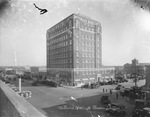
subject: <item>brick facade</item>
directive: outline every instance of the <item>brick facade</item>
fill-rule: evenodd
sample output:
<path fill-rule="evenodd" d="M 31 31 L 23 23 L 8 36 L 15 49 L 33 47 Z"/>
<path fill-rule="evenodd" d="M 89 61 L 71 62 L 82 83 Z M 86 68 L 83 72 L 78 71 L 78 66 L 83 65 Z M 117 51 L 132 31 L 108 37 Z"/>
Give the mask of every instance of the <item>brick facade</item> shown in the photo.
<path fill-rule="evenodd" d="M 85 16 L 78 14 L 73 14 L 63 20 L 49 29 L 47 31 L 47 72 L 48 76 L 54 80 L 55 80 L 67 83 L 71 85 L 81 82 L 93 82 L 97 81 L 97 74 L 100 69 L 102 66 L 102 33 L 101 24 L 98 22 L 86 16 Z"/>

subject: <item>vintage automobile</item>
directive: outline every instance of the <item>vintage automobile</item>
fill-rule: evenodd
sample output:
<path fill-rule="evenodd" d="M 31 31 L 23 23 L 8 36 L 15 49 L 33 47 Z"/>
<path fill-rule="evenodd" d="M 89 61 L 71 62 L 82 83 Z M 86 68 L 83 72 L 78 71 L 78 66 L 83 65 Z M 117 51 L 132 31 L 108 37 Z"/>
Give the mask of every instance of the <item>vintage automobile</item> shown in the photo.
<path fill-rule="evenodd" d="M 132 117 L 143 117 L 144 113 L 143 109 L 145 105 L 144 100 L 138 99 L 136 99 L 135 102 L 135 109 L 132 113 Z"/>
<path fill-rule="evenodd" d="M 100 87 L 99 83 L 91 83 L 90 85 L 91 89 L 95 89 L 99 87 Z"/>
<path fill-rule="evenodd" d="M 117 85 L 116 90 L 120 90 L 124 88 L 125 87 L 121 85 Z"/>
<path fill-rule="evenodd" d="M 144 117 L 150 117 L 150 108 L 148 107 L 144 107 L 146 108 L 143 108 Z"/>
<path fill-rule="evenodd" d="M 82 85 L 82 88 L 90 88 L 89 83 L 85 83 L 87 84 Z"/>
<path fill-rule="evenodd" d="M 47 86 L 56 87 L 57 87 L 57 83 L 53 81 L 49 80 L 50 81 L 46 81 L 45 83 Z"/>
<path fill-rule="evenodd" d="M 136 109 L 132 112 L 132 117 L 150 117 L 150 108 L 148 107 L 144 107 L 146 108 Z"/>
<path fill-rule="evenodd" d="M 106 112 L 111 115 L 122 117 L 126 115 L 125 108 L 125 106 L 121 104 L 117 103 L 110 103 L 112 104 L 108 104 L 108 106 L 106 108 Z"/>
<path fill-rule="evenodd" d="M 102 96 L 101 99 L 101 103 L 106 105 L 109 104 L 110 104 L 109 96 Z"/>

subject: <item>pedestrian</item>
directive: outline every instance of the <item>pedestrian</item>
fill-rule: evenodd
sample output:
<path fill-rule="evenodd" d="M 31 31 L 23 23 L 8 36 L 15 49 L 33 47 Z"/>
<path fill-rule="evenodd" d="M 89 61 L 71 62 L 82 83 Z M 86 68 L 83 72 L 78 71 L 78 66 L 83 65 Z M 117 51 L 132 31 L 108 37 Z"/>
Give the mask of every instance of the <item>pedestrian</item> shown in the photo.
<path fill-rule="evenodd" d="M 103 89 L 103 94 L 105 91 L 103 87 Z"/>
<path fill-rule="evenodd" d="M 122 95 L 122 96 L 124 100 L 124 92 Z"/>
<path fill-rule="evenodd" d="M 107 88 L 106 91 L 107 93 Z"/>
<path fill-rule="evenodd" d="M 112 94 L 112 89 L 110 89 L 110 94 Z"/>
<path fill-rule="evenodd" d="M 118 97 L 118 93 L 116 93 L 116 97 L 118 100 L 119 95 Z"/>

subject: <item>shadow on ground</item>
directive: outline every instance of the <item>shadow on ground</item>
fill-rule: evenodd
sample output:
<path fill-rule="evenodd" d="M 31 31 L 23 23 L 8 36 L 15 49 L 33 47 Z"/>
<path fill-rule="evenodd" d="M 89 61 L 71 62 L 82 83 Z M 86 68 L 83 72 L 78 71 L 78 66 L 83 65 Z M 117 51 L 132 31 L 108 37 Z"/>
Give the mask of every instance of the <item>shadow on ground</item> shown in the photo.
<path fill-rule="evenodd" d="M 104 114 L 103 109 L 99 106 L 101 106 L 100 101 L 100 97 L 102 96 L 96 95 L 95 96 L 87 97 L 85 97 L 77 99 L 77 101 L 73 100 L 71 100 L 65 101 L 65 104 L 55 106 L 46 108 L 43 108 L 43 110 L 47 113 L 46 116 L 49 117 L 96 117 L 99 115 L 97 114 L 102 115 Z"/>
<path fill-rule="evenodd" d="M 111 99 L 111 102 L 115 103 L 117 102 L 121 103 L 121 101 L 117 100 L 115 96 L 114 95 L 116 94 L 111 95 L 107 93 L 108 94 L 104 93 L 106 94 L 101 94 L 97 95 L 99 94 L 93 96 L 87 97 L 78 98 L 77 101 L 73 100 L 63 101 L 66 103 L 64 104 L 51 107 L 43 108 L 41 109 L 44 110 L 46 112 L 46 116 L 49 117 L 98 117 L 99 114 L 100 116 L 101 117 L 115 117 L 113 116 L 107 115 L 107 114 L 104 109 L 102 103 L 101 105 L 100 99 L 102 95 L 109 95 Z M 129 116 L 131 113 L 133 106 L 134 105 L 128 106 L 130 105 L 124 98 L 124 102 L 122 103 L 126 103 L 125 106 L 127 105 L 127 107 L 126 111 L 128 111 L 126 117 L 130 117 Z"/>

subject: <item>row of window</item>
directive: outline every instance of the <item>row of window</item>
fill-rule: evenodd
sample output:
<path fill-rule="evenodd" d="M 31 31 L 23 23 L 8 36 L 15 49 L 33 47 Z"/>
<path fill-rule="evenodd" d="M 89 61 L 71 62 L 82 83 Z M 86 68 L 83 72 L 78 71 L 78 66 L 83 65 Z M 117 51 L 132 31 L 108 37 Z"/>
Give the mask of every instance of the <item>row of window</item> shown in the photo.
<path fill-rule="evenodd" d="M 78 53 L 81 53 L 77 51 L 76 54 L 77 57 L 81 57 L 79 56 L 83 57 L 87 57 L 94 58 L 94 53 L 92 52 L 83 52 L 80 54 Z"/>
<path fill-rule="evenodd" d="M 72 52 L 72 46 L 68 46 L 66 47 L 57 49 L 49 51 L 48 50 L 48 55 L 52 56 L 53 55 L 59 54 L 63 54 L 69 51 L 70 51 L 70 55 Z"/>
<path fill-rule="evenodd" d="M 69 23 L 69 27 L 68 28 L 66 24 L 65 23 L 66 26 L 65 26 L 60 23 L 55 26 L 54 27 L 50 29 L 49 36 L 49 38 L 59 34 L 67 30 L 67 29 L 72 27 L 72 21 L 70 19 Z"/>
<path fill-rule="evenodd" d="M 50 48 L 47 48 L 51 50 L 52 50 L 64 47 L 72 44 L 72 40 L 67 40 L 69 41 L 65 41 L 58 44 L 52 45 L 51 44 Z"/>
<path fill-rule="evenodd" d="M 51 64 L 59 64 L 72 63 L 72 58 L 68 59 L 57 59 L 59 60 L 55 59 L 50 59 L 49 62 Z"/>
<path fill-rule="evenodd" d="M 68 64 L 62 65 L 64 64 L 60 65 L 58 65 L 54 64 L 56 65 L 48 65 L 49 68 L 72 68 L 72 64 Z"/>
<path fill-rule="evenodd" d="M 92 25 L 88 23 L 83 23 L 82 21 L 78 21 L 78 20 L 74 23 L 76 23 L 76 28 L 81 28 L 79 29 L 85 30 L 90 32 L 94 32 L 101 33 L 101 29 L 100 25 Z"/>
<path fill-rule="evenodd" d="M 49 38 L 50 38 L 61 33 L 62 32 L 66 31 L 68 29 L 67 26 L 58 30 L 52 31 L 54 32 L 49 32 Z"/>
<path fill-rule="evenodd" d="M 92 25 L 88 23 L 83 23 L 82 21 L 76 20 L 75 25 L 76 23 L 75 27 L 76 25 L 76 28 L 78 28 L 92 32 L 94 32 L 94 25 Z"/>
<path fill-rule="evenodd" d="M 94 59 L 85 59 L 87 58 L 83 59 L 80 61 L 83 63 L 94 63 Z M 76 60 L 76 63 L 80 63 L 78 57 Z"/>
<path fill-rule="evenodd" d="M 79 37 L 83 39 L 81 40 L 90 40 L 94 41 L 94 35 L 90 35 L 77 33 L 75 34 L 76 38 L 80 38 Z"/>
<path fill-rule="evenodd" d="M 65 23 L 63 21 L 59 23 L 52 28 L 51 27 L 50 32 L 53 32 L 58 29 L 63 28 Z"/>
<path fill-rule="evenodd" d="M 76 64 L 76 68 L 78 69 L 79 68 L 95 68 L 95 65 L 93 64 L 88 64 L 90 63 L 86 64 Z"/>
<path fill-rule="evenodd" d="M 95 71 L 76 71 L 76 75 L 94 75 L 98 73 Z M 113 70 L 109 71 L 111 70 L 103 70 L 98 72 L 101 74 L 113 74 L 115 72 Z"/>
<path fill-rule="evenodd" d="M 87 63 L 89 64 L 76 64 L 76 65 L 77 70 L 79 68 L 101 68 L 101 64 L 97 64 L 96 66 L 93 64 Z"/>
<path fill-rule="evenodd" d="M 57 38 L 55 38 L 51 40 L 49 40 L 48 45 L 50 45 L 63 41 L 67 39 L 69 39 L 68 35 L 65 35 Z"/>
<path fill-rule="evenodd" d="M 76 75 L 94 75 L 95 73 L 95 71 L 76 71 Z"/>
<path fill-rule="evenodd" d="M 69 53 L 62 53 L 50 55 L 50 57 L 48 54 L 48 57 L 50 60 L 55 59 L 60 59 L 58 58 L 62 59 L 65 58 L 72 57 L 72 53 L 71 52 Z"/>

